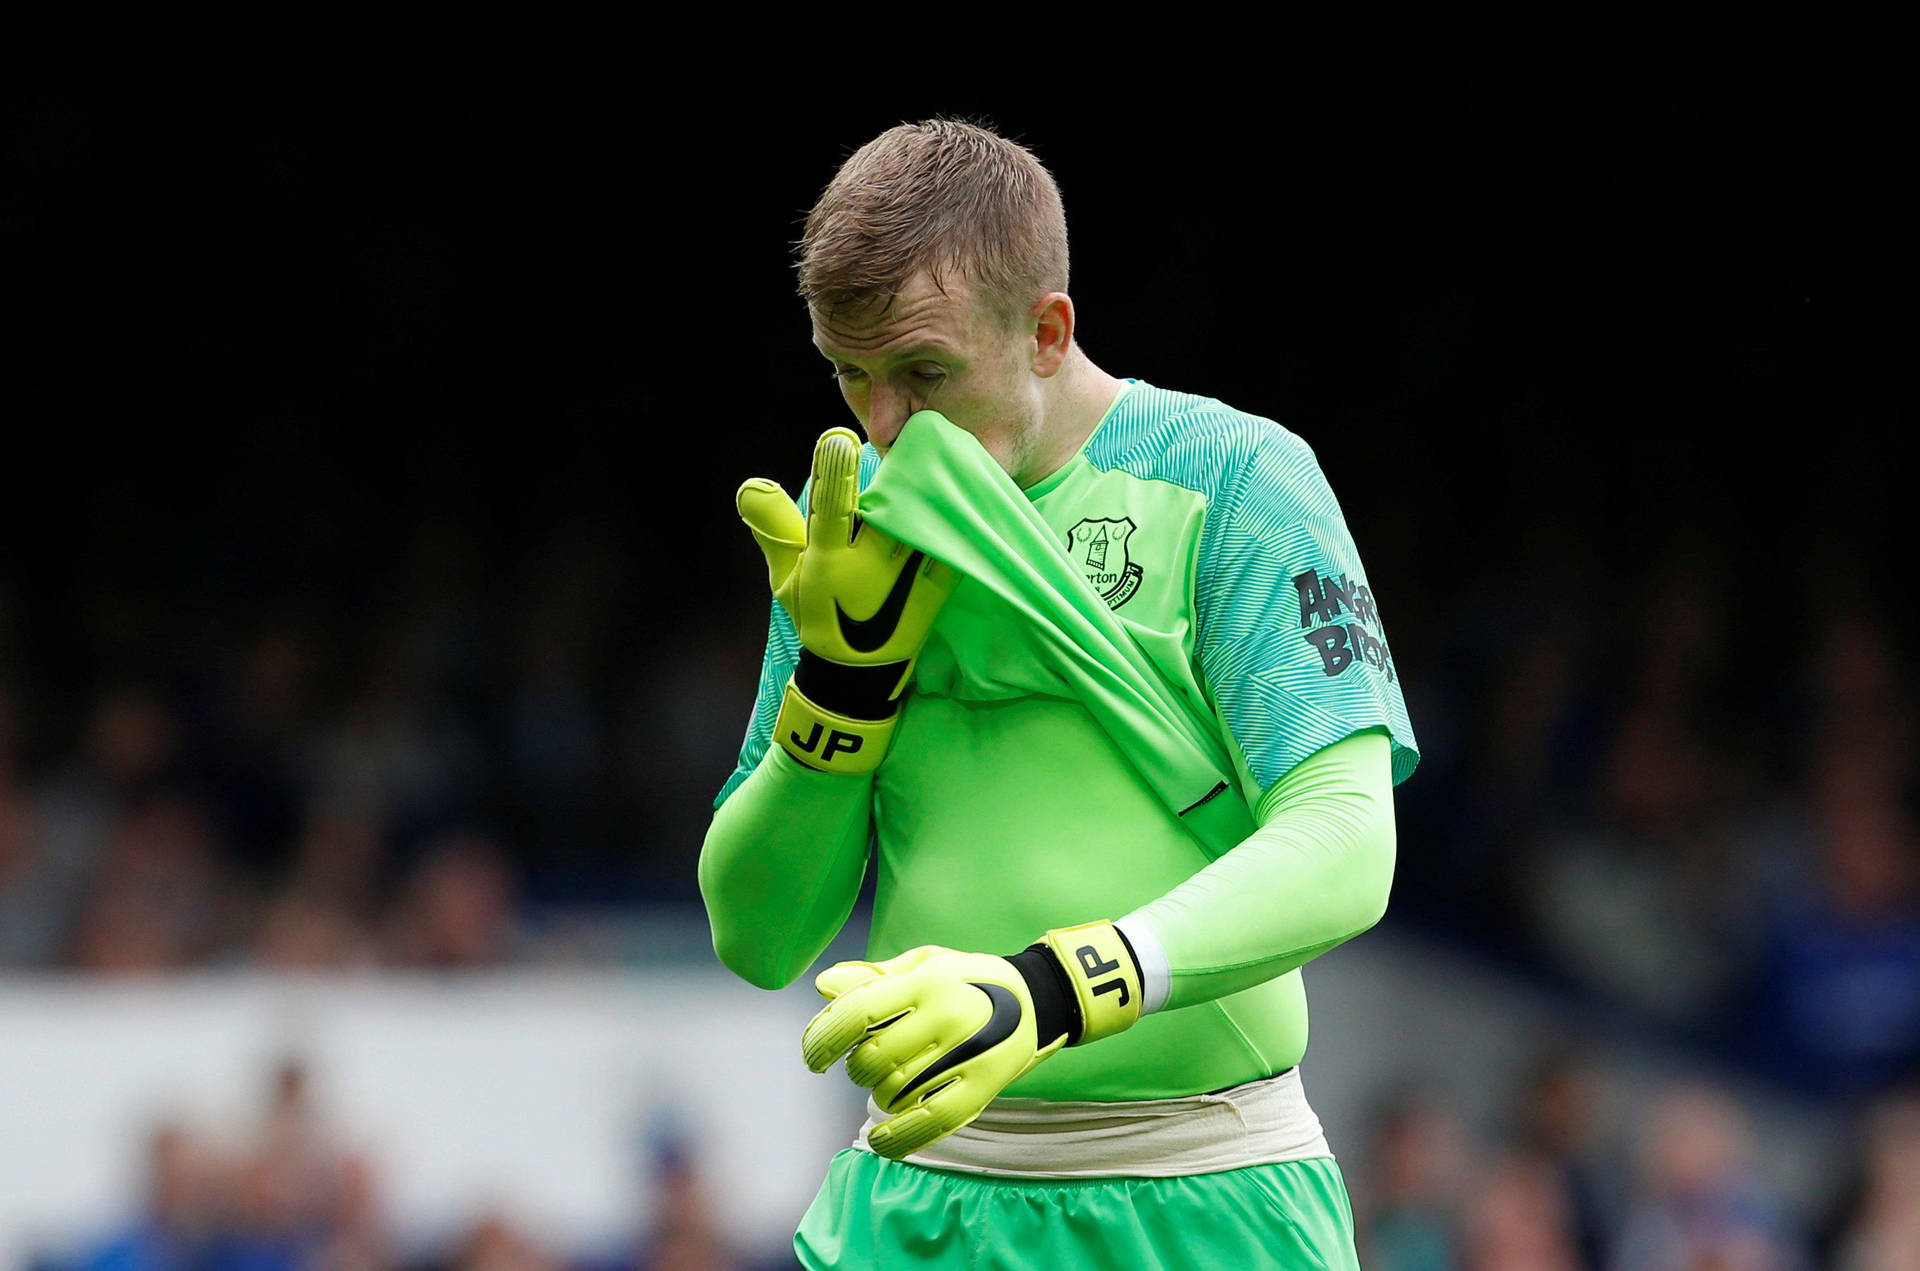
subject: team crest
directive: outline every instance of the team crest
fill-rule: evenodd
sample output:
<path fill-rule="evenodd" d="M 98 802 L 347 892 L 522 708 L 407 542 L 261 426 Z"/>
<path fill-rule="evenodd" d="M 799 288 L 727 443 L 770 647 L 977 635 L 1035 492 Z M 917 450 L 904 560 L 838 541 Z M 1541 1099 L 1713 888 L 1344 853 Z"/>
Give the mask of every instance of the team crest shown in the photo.
<path fill-rule="evenodd" d="M 1130 600 L 1140 586 L 1143 568 L 1129 559 L 1128 545 L 1137 526 L 1131 518 L 1081 520 L 1068 534 L 1068 551 L 1091 585 L 1112 609 L 1117 609 Z"/>

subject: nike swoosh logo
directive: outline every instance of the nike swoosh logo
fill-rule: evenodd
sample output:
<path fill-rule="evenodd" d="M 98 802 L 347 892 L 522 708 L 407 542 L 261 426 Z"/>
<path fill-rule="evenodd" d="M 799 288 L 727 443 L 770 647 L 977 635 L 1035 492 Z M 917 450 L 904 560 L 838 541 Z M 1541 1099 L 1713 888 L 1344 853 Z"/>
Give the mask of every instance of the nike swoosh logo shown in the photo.
<path fill-rule="evenodd" d="M 863 620 L 851 618 L 836 600 L 835 605 L 842 638 L 849 647 L 861 653 L 871 653 L 880 649 L 892 638 L 902 616 L 924 554 L 916 549 L 910 555 L 880 608 L 870 618 Z"/>
<path fill-rule="evenodd" d="M 893 1102 L 897 1109 L 931 1081 L 969 1059 L 983 1053 L 1013 1036 L 1021 1017 L 1021 1006 L 1012 991 L 998 984 L 967 981 L 984 993 L 992 1004 L 992 1011 L 988 1020 L 967 1039 L 938 1059 L 899 1092 Z"/>

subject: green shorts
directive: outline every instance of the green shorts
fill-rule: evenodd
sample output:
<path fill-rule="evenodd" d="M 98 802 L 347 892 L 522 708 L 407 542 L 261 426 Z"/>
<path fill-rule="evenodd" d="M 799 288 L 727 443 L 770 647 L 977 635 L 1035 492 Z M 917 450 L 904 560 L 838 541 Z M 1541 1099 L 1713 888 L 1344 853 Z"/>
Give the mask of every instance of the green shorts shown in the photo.
<path fill-rule="evenodd" d="M 1338 1164 L 1326 1157 L 1212 1173 L 1165 1178 L 1030 1179 L 939 1170 L 888 1160 L 867 1151 L 848 1148 L 835 1156 L 825 1182 L 795 1234 L 795 1254 L 809 1271 L 830 1268 L 1087 1271 L 1257 1271 L 1357 1271 L 1352 1212 Z"/>

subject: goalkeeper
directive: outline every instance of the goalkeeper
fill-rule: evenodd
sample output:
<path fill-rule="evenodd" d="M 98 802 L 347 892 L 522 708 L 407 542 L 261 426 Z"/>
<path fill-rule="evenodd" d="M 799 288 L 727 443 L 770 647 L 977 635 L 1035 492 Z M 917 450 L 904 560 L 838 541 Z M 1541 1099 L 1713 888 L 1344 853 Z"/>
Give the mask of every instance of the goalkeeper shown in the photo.
<path fill-rule="evenodd" d="M 738 508 L 766 555 L 776 600 L 759 694 L 737 769 L 720 792 L 699 875 L 720 959 L 750 982 L 773 989 L 800 977 L 847 920 L 871 859 L 879 869 L 867 960 L 830 966 L 815 982 L 827 1002 L 801 1041 L 816 1072 L 836 1064 L 870 1092 L 868 1122 L 831 1168 L 794 1241 L 806 1267 L 1356 1267 L 1351 1211 L 1340 1173 L 1299 1080 L 1308 1028 L 1302 965 L 1379 921 L 1394 866 L 1392 790 L 1418 759 L 1382 621 L 1337 503 L 1306 444 L 1276 424 L 1207 399 L 1108 376 L 1078 346 L 1062 209 L 1053 179 L 1028 151 L 974 125 L 934 121 L 891 129 L 848 158 L 807 219 L 799 269 L 815 337 L 870 445 L 839 428 L 819 438 L 804 511 L 769 481 L 743 485 Z"/>

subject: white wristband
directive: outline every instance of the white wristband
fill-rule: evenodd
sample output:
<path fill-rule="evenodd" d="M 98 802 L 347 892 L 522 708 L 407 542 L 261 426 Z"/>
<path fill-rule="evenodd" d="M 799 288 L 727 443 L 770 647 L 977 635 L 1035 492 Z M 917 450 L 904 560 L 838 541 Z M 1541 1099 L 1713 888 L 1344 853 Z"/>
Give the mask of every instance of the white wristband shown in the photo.
<path fill-rule="evenodd" d="M 1163 947 L 1147 925 L 1139 917 L 1130 915 L 1115 921 L 1113 925 L 1126 937 L 1140 966 L 1142 981 L 1142 1016 L 1163 1008 L 1170 994 L 1171 984 L 1170 963 Z"/>

